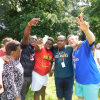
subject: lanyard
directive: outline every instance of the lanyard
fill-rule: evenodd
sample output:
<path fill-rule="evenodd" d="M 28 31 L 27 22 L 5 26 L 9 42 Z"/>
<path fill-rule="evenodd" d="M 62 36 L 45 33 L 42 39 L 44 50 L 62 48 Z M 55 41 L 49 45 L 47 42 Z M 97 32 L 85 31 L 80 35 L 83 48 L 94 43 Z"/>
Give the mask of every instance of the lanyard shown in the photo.
<path fill-rule="evenodd" d="M 75 51 L 75 59 L 76 57 L 77 48 Z M 72 56 L 74 52 L 73 50 L 72 54 Z"/>
<path fill-rule="evenodd" d="M 76 59 L 76 55 L 77 49 L 76 49 L 75 53 L 75 57 L 74 60 L 72 56 L 72 59 L 74 62 L 74 67 L 76 70 L 76 64 L 75 63 Z M 73 55 L 74 51 L 73 51 L 72 55 Z"/>
<path fill-rule="evenodd" d="M 65 55 L 66 47 L 64 53 L 64 57 L 62 57 L 59 51 L 59 47 L 58 49 L 58 52 L 60 56 L 63 60 L 64 62 L 65 57 Z"/>

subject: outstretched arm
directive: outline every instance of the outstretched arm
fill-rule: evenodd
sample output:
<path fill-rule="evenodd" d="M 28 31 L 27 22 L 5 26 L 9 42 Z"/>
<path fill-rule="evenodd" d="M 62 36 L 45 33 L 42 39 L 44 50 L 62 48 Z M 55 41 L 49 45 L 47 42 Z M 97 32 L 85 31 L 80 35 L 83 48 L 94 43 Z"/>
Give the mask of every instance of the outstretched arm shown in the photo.
<path fill-rule="evenodd" d="M 77 20 L 80 26 L 77 27 L 84 32 L 88 41 L 89 45 L 91 45 L 94 41 L 95 43 L 95 38 L 94 34 L 90 31 L 89 27 L 89 23 L 85 21 L 83 21 L 83 18 L 80 14 L 80 20 L 78 17 Z"/>
<path fill-rule="evenodd" d="M 29 41 L 30 31 L 32 25 L 34 25 L 38 23 L 39 20 L 40 22 L 40 18 L 33 18 L 28 24 L 25 29 L 24 31 L 24 35 L 22 40 L 22 44 L 26 45 Z"/>

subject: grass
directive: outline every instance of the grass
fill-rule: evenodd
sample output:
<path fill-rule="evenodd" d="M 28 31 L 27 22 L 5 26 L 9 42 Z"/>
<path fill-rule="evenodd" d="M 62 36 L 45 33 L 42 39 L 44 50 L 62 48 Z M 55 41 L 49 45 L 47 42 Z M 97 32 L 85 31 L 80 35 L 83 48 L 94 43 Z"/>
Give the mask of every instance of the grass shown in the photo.
<path fill-rule="evenodd" d="M 47 86 L 46 93 L 46 100 L 57 100 L 56 93 L 55 85 L 54 80 L 54 76 L 50 77 L 49 78 L 49 82 Z M 27 95 L 25 100 L 33 100 L 33 97 L 34 93 L 35 92 L 31 91 L 31 86 L 30 88 Z M 75 92 L 75 83 L 73 89 L 74 90 L 73 93 L 72 100 L 78 100 L 78 99 L 74 92 Z M 100 90 L 99 88 L 99 92 L 98 99 L 96 100 L 100 100 Z M 41 99 L 40 98 L 40 100 L 41 100 Z"/>

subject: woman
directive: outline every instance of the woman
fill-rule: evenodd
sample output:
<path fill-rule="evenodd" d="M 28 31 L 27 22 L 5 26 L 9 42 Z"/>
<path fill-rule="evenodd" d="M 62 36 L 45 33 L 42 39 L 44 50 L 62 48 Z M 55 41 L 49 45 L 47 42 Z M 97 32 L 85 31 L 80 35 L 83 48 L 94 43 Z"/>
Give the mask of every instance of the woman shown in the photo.
<path fill-rule="evenodd" d="M 6 46 L 6 54 L 7 58 L 8 58 L 12 61 L 12 65 L 11 65 L 6 62 L 4 65 L 3 73 L 2 74 L 4 89 L 4 91 L 1 96 L 1 100 L 21 100 L 20 92 L 22 87 L 23 81 L 23 70 L 22 66 L 19 61 L 18 59 L 19 59 L 21 52 L 20 52 L 21 50 L 20 45 L 18 41 L 12 40 L 14 41 L 9 42 Z"/>

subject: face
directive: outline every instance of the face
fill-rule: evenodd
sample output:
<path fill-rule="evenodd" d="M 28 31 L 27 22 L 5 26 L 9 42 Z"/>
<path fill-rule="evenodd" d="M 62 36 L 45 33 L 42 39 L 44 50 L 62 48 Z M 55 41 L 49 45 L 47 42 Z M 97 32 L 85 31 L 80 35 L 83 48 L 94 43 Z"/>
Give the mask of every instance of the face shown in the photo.
<path fill-rule="evenodd" d="M 79 39 L 75 38 L 75 36 L 72 36 L 68 38 L 68 42 L 69 44 L 73 49 L 77 47 L 78 40 Z"/>
<path fill-rule="evenodd" d="M 34 38 L 30 38 L 30 40 L 29 41 L 32 46 L 34 46 L 37 41 L 38 40 Z"/>
<path fill-rule="evenodd" d="M 48 40 L 45 45 L 46 50 L 50 50 L 52 48 L 53 44 L 54 43 L 50 40 Z"/>
<path fill-rule="evenodd" d="M 57 45 L 59 49 L 61 49 L 65 48 L 66 43 L 65 38 L 66 37 L 61 36 L 57 38 Z"/>
<path fill-rule="evenodd" d="M 15 60 L 18 60 L 20 58 L 21 52 L 21 48 L 22 47 L 18 46 L 16 51 L 13 51 L 13 55 Z"/>

